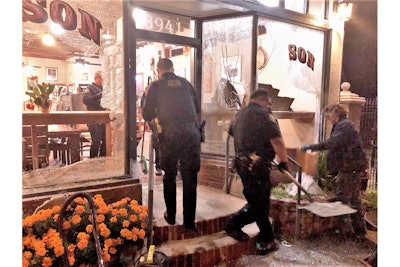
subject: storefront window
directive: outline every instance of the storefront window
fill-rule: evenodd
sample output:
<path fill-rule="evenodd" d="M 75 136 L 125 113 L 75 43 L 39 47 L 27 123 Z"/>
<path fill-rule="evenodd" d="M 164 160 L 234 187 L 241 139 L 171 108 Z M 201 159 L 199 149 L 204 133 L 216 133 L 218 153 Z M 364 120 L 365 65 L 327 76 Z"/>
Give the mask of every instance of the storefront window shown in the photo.
<path fill-rule="evenodd" d="M 23 69 L 21 76 L 24 85 L 21 89 L 21 103 L 24 126 L 30 127 L 37 124 L 47 125 L 50 148 L 45 145 L 45 159 L 37 164 L 32 164 L 32 150 L 27 143 L 24 144 L 22 174 L 24 194 L 33 194 L 40 191 L 66 188 L 75 183 L 95 183 L 103 179 L 124 175 L 125 153 L 124 76 L 124 67 L 122 19 L 122 1 L 80 1 L 76 0 L 56 1 L 34 1 L 22 0 L 23 21 L 22 26 L 23 49 L 22 53 Z M 99 115 L 91 115 L 81 98 L 88 85 L 94 82 L 94 76 L 97 71 L 103 71 L 103 89 L 101 105 L 108 110 Z M 31 105 L 30 98 L 26 93 L 29 84 L 34 85 L 43 83 L 55 85 L 55 90 L 50 96 L 52 102 L 51 111 L 43 117 L 35 104 Z M 106 141 L 107 153 L 105 157 L 90 158 L 89 148 L 91 143 L 87 124 L 96 124 L 100 122 L 106 123 Z M 43 34 L 50 34 L 55 43 L 48 45 L 42 44 Z M 51 149 L 53 144 L 61 144 L 57 147 Z"/>
<path fill-rule="evenodd" d="M 283 100 L 288 99 L 291 101 L 290 108 L 290 112 L 314 112 L 319 115 L 323 84 L 324 46 L 324 33 L 317 30 L 277 21 L 266 18 L 260 18 L 259 23 L 259 29 L 265 29 L 258 34 L 258 45 L 257 62 L 264 63 L 257 66 L 257 75 L 258 83 L 267 84 L 278 90 L 276 95 Z M 281 128 L 293 129 L 293 127 L 305 127 L 305 123 L 293 126 L 298 122 L 291 120 L 280 120 Z M 317 117 L 314 125 L 317 132 L 319 122 Z M 291 144 L 289 140 L 287 145 L 296 147 L 296 143 Z M 316 132 L 315 136 L 319 136 Z"/>
<path fill-rule="evenodd" d="M 203 27 L 202 92 L 202 117 L 207 120 L 207 125 L 212 125 L 212 127 L 206 127 L 206 141 L 202 146 L 202 152 L 207 153 L 221 155 L 225 155 L 227 135 L 227 129 L 230 121 L 233 116 L 250 92 L 251 70 L 252 19 L 253 17 L 239 17 L 233 18 L 204 22 Z M 237 94 L 230 98 L 226 93 L 230 86 L 234 87 Z"/>

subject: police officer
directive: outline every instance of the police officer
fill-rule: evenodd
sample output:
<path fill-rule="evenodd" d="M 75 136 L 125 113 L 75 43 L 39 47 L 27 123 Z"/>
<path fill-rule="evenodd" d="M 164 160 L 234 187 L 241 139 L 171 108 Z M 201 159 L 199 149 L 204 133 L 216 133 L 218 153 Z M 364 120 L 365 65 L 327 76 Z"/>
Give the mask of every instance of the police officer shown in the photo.
<path fill-rule="evenodd" d="M 238 112 L 229 126 L 228 133 L 234 137 L 235 157 L 234 163 L 243 185 L 243 193 L 248 203 L 231 217 L 227 222 L 224 229 L 228 235 L 242 242 L 249 240 L 249 236 L 241 230 L 245 225 L 255 222 L 260 231 L 256 238 L 256 246 L 259 254 L 266 254 L 276 250 L 280 247 L 274 240 L 273 230 L 269 219 L 270 193 L 271 189 L 270 174 L 270 165 L 276 154 L 279 158 L 280 162 L 277 168 L 287 170 L 287 157 L 286 148 L 279 127 L 270 110 L 271 104 L 271 99 L 267 91 L 262 89 L 257 89 L 251 94 L 249 104 Z"/>
<path fill-rule="evenodd" d="M 142 111 L 143 118 L 147 121 L 151 121 L 157 118 L 161 127 L 161 134 L 159 137 L 159 145 L 161 157 L 161 167 L 164 171 L 163 184 L 164 199 L 166 206 L 166 211 L 164 217 L 168 224 L 175 225 L 176 211 L 176 186 L 177 166 L 180 165 L 180 172 L 182 177 L 183 187 L 183 224 L 186 235 L 190 237 L 197 237 L 199 234 L 195 226 L 195 219 L 197 195 L 197 175 L 200 168 L 200 135 L 198 119 L 200 112 L 200 107 L 193 86 L 185 79 L 174 74 L 174 69 L 172 61 L 166 58 L 162 58 L 158 61 L 157 68 L 159 80 L 152 82 L 148 90 Z"/>

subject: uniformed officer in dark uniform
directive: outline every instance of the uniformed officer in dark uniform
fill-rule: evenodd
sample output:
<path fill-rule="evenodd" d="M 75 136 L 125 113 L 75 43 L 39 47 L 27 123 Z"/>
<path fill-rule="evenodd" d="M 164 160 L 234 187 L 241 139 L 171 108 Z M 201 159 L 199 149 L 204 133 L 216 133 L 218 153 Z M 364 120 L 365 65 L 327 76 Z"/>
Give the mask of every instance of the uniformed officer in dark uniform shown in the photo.
<path fill-rule="evenodd" d="M 157 65 L 159 80 L 152 82 L 148 90 L 142 112 L 143 118 L 147 121 L 151 121 L 157 117 L 161 127 L 161 133 L 159 137 L 159 142 L 161 158 L 161 167 L 164 171 L 163 182 L 164 198 L 166 206 L 166 211 L 164 215 L 165 220 L 170 224 L 175 224 L 176 212 L 176 186 L 177 166 L 179 162 L 183 185 L 183 225 L 186 232 L 191 238 L 199 235 L 195 227 L 195 221 L 197 194 L 197 175 L 200 168 L 200 135 L 198 117 L 200 114 L 200 107 L 193 86 L 184 78 L 175 75 L 172 60 L 165 58 L 161 58 Z"/>
<path fill-rule="evenodd" d="M 235 157 L 235 166 L 241 178 L 243 186 L 243 193 L 248 203 L 228 220 L 224 229 L 228 235 L 242 242 L 249 240 L 249 236 L 241 230 L 246 225 L 255 222 L 260 231 L 256 239 L 256 246 L 260 254 L 264 254 L 278 249 L 279 245 L 275 242 L 272 228 L 269 218 L 270 196 L 271 187 L 270 176 L 270 170 L 271 162 L 277 154 L 280 161 L 278 168 L 287 170 L 287 157 L 286 148 L 278 125 L 270 110 L 271 104 L 271 100 L 267 91 L 261 89 L 257 89 L 251 94 L 249 104 L 238 112 L 233 119 L 227 132 L 234 137 Z"/>

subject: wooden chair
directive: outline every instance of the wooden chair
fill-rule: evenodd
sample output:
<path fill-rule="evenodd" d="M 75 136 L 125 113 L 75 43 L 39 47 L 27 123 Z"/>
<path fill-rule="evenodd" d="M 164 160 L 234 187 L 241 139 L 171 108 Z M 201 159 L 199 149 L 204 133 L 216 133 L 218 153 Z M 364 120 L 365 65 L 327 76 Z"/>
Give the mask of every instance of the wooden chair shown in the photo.
<path fill-rule="evenodd" d="M 90 151 L 91 141 L 91 136 L 87 125 L 85 124 L 79 124 L 75 126 L 81 131 L 80 138 L 80 152 L 83 157 L 83 151 Z"/>
<path fill-rule="evenodd" d="M 61 160 L 63 164 L 67 165 L 71 164 L 70 146 L 69 146 L 67 138 L 50 138 L 49 141 L 49 148 L 53 153 L 53 158 Z"/>
<path fill-rule="evenodd" d="M 36 125 L 36 136 L 38 148 L 39 167 L 42 168 L 49 166 L 49 156 L 50 152 L 48 138 L 48 130 L 47 125 Z M 22 130 L 22 137 L 24 141 L 23 164 L 23 170 L 33 170 L 32 143 L 32 135 L 31 126 L 23 125 Z"/>
<path fill-rule="evenodd" d="M 87 124 L 77 124 L 75 127 L 81 131 L 80 140 L 80 150 L 82 157 L 84 151 L 90 151 L 91 141 L 91 137 Z M 83 97 L 84 93 L 77 93 L 79 94 L 75 94 L 71 95 L 71 110 L 76 111 L 87 111 L 86 105 L 83 102 Z"/>

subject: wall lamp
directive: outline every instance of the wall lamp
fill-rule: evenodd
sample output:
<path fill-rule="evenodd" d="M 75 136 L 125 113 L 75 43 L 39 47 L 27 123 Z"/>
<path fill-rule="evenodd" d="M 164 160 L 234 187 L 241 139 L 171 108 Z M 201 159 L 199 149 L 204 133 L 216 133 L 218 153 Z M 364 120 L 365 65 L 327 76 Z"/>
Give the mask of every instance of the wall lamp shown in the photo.
<path fill-rule="evenodd" d="M 348 21 L 350 18 L 351 17 L 353 4 L 351 3 L 347 0 L 338 0 L 336 3 L 336 11 L 339 17 L 345 21 Z"/>

